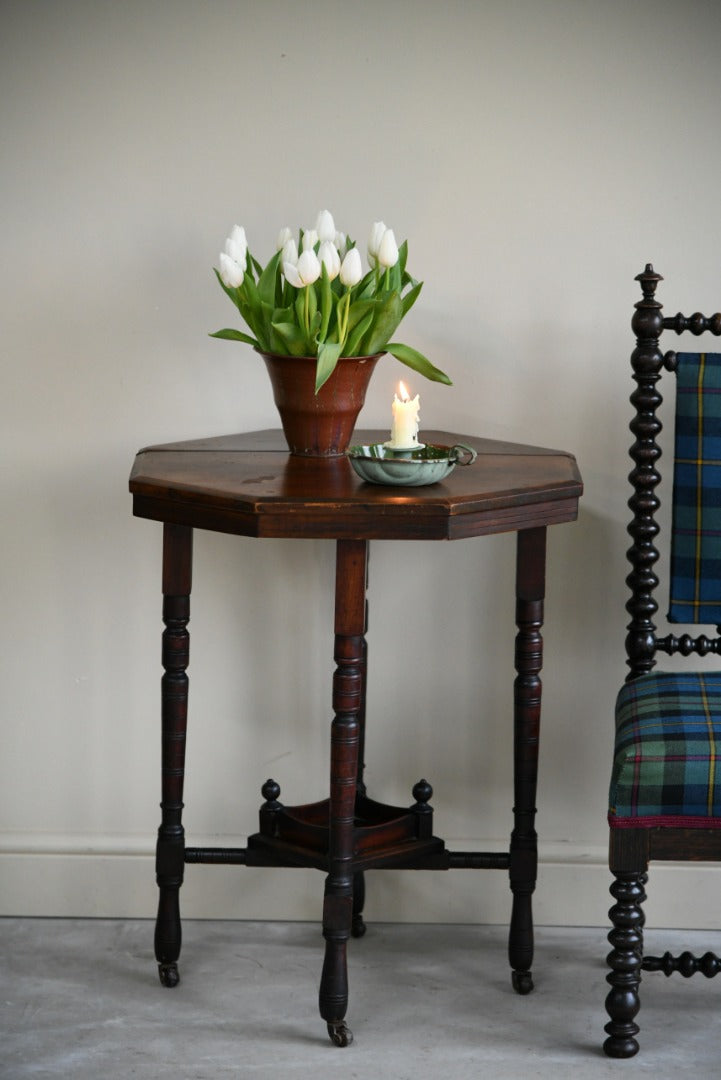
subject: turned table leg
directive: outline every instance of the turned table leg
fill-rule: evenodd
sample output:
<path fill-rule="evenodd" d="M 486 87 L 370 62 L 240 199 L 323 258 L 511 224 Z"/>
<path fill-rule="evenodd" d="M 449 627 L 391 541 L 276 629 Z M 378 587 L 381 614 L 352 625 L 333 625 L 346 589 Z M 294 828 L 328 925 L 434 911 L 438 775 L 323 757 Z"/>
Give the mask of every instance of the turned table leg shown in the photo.
<path fill-rule="evenodd" d="M 541 702 L 541 686 L 543 605 L 545 586 L 546 527 L 519 531 L 517 541 L 516 606 L 517 633 L 515 663 L 517 674 L 514 685 L 514 824 L 510 846 L 510 886 L 514 894 L 509 939 L 509 959 L 514 989 L 523 995 L 533 990 L 531 969 L 534 949 L 532 899 L 537 873 L 537 834 L 534 828 Z"/>
<path fill-rule="evenodd" d="M 181 946 L 181 926 L 179 908 L 179 893 L 184 873 L 184 831 L 182 825 L 183 791 L 188 694 L 189 635 L 186 627 L 189 620 L 192 560 L 192 529 L 165 523 L 163 547 L 163 619 L 165 626 L 162 642 L 162 662 L 164 670 L 161 685 L 162 747 L 162 817 L 158 835 L 156 854 L 156 877 L 159 888 L 159 902 L 155 933 L 155 951 L 161 983 L 167 987 L 176 986 L 179 980 L 177 964 Z"/>
<path fill-rule="evenodd" d="M 319 993 L 320 1014 L 327 1024 L 330 1037 L 336 1045 L 346 1046 L 353 1038 L 344 1021 L 348 999 L 347 962 L 347 943 L 351 933 L 354 896 L 353 856 L 355 804 L 359 773 L 359 749 L 363 701 L 365 658 L 367 541 L 339 540 L 337 544 L 335 620 L 335 670 L 333 682 L 333 703 L 334 717 L 331 728 L 331 757 L 329 831 L 329 873 L 326 879 L 323 913 L 323 935 L 325 939 L 325 955 Z"/>
<path fill-rule="evenodd" d="M 364 637 L 362 645 L 361 678 L 361 701 L 358 713 L 359 731 L 356 793 L 360 797 L 366 796 L 366 787 L 364 779 L 364 770 L 366 703 L 367 673 L 368 667 L 367 642 Z M 352 936 L 358 938 L 364 936 L 366 927 L 363 917 L 363 911 L 365 903 L 365 881 L 363 872 L 359 871 L 354 874 L 353 906 L 352 919 Z M 368 564 L 366 560 L 366 576 L 368 569 Z"/>

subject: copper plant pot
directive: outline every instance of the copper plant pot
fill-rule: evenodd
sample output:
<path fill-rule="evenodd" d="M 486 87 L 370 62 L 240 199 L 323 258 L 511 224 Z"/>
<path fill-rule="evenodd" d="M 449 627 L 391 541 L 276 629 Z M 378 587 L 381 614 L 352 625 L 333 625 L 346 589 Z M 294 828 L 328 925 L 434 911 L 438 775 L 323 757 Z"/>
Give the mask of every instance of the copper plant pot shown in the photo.
<path fill-rule="evenodd" d="M 357 417 L 364 403 L 366 392 L 373 370 L 382 353 L 365 357 L 340 357 L 334 371 L 316 395 L 315 390 L 316 358 L 286 356 L 261 352 L 272 383 L 274 400 L 280 414 L 283 429 L 291 454 L 316 457 L 338 457 L 344 454 L 350 442 Z"/>

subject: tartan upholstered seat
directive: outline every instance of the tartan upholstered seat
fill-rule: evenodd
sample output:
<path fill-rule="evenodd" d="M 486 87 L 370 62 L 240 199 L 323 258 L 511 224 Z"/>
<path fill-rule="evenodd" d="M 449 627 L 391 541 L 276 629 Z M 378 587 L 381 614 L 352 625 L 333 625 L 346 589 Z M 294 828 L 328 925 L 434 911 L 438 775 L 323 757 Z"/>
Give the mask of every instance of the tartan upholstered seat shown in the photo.
<path fill-rule="evenodd" d="M 660 672 L 641 676 L 625 684 L 617 697 L 615 753 L 611 778 L 609 820 L 613 827 L 721 827 L 721 672 L 689 673 Z"/>
<path fill-rule="evenodd" d="M 631 510 L 627 612 L 627 681 L 617 695 L 614 752 L 609 798 L 609 866 L 613 875 L 610 942 L 605 1053 L 614 1058 L 629 1058 L 638 1052 L 641 972 L 721 974 L 721 958 L 709 951 L 699 958 L 687 951 L 655 957 L 645 950 L 647 931 L 643 909 L 647 888 L 664 883 L 650 881 L 649 868 L 657 861 L 721 863 L 721 516 L 721 354 L 661 352 L 660 339 L 663 332 L 721 337 L 721 313 L 665 316 L 655 294 L 661 278 L 650 263 L 637 278 L 644 296 L 636 304 L 632 324 L 637 343 L 630 356 L 635 386 L 631 395 Z M 655 545 L 663 530 L 656 517 L 672 486 L 662 478 L 662 448 L 657 439 L 663 428 L 665 397 L 676 412 L 670 540 L 669 624 L 686 624 L 680 635 L 657 630 L 660 553 Z M 658 653 L 689 659 L 688 672 L 675 662 L 672 671 L 657 671 Z M 678 875 L 673 887 L 682 887 Z"/>

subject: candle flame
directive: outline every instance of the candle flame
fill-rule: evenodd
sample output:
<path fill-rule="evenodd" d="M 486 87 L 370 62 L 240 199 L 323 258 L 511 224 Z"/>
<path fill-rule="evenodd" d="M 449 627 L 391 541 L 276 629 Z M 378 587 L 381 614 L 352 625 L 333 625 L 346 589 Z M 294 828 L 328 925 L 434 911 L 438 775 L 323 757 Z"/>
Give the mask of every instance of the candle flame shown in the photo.
<path fill-rule="evenodd" d="M 411 399 L 407 389 L 401 380 L 399 383 L 399 390 L 400 398 L 403 402 L 407 402 Z"/>

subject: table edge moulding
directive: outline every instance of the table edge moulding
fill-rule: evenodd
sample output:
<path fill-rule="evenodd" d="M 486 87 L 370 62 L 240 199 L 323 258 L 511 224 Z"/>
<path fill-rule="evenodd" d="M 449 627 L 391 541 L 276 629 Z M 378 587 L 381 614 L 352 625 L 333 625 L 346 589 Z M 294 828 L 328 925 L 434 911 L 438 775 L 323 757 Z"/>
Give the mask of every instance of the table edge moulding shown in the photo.
<path fill-rule="evenodd" d="M 266 431 L 148 447 L 138 453 L 130 480 L 136 516 L 249 536 L 382 539 L 453 539 L 529 526 L 531 515 L 539 525 L 574 520 L 582 487 L 574 457 L 566 452 L 433 431 L 423 432 L 427 441 L 442 443 L 465 442 L 479 453 L 472 468 L 458 469 L 443 482 L 414 490 L 367 484 L 354 475 L 347 458 L 305 459 L 289 455 L 280 432 Z M 382 432 L 357 431 L 357 441 L 377 441 Z"/>
<path fill-rule="evenodd" d="M 162 984 L 176 986 L 181 939 L 179 896 L 186 863 L 316 867 L 326 873 L 323 925 L 325 952 L 319 995 L 320 1010 L 334 1044 L 345 1047 L 353 1038 L 345 1022 L 348 998 L 346 945 L 350 937 L 363 935 L 364 871 L 381 868 L 435 869 L 486 868 L 507 870 L 512 894 L 508 953 L 514 988 L 523 995 L 532 989 L 533 927 L 531 897 L 535 888 L 537 856 L 535 805 L 540 720 L 543 604 L 545 588 L 546 526 L 576 520 L 582 485 L 574 457 L 566 452 L 443 432 L 423 431 L 426 441 L 450 446 L 461 441 L 477 451 L 477 461 L 424 488 L 369 484 L 356 477 L 347 458 L 324 459 L 290 456 L 281 431 L 263 431 L 151 446 L 137 453 L 130 480 L 134 515 L 163 523 L 162 789 L 156 865 L 159 903 L 154 946 Z M 363 781 L 367 666 L 367 567 L 369 540 L 452 540 L 501 532 L 517 533 L 515 678 L 513 695 L 514 761 L 513 825 L 508 852 L 451 852 L 433 832 L 432 787 L 424 778 L 414 786 L 409 807 L 389 806 L 369 798 Z M 193 529 L 197 528 L 251 537 L 322 538 L 336 540 L 335 611 L 335 672 L 333 678 L 329 799 L 301 806 L 284 807 L 276 780 L 263 783 L 258 829 L 243 848 L 186 848 L 182 819 L 188 698 L 189 632 Z M 383 432 L 357 431 L 357 442 L 380 442 Z"/>

